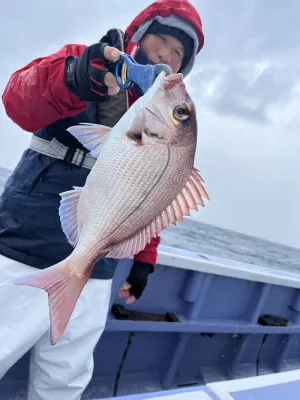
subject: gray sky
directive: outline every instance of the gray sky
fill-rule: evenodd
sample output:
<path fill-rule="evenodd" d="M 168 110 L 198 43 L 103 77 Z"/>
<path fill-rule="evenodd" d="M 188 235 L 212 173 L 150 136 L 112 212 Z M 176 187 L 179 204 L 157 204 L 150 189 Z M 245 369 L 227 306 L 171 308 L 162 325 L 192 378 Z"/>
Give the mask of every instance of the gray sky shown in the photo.
<path fill-rule="evenodd" d="M 202 16 L 205 36 L 205 45 L 196 62 L 195 68 L 186 81 L 198 111 L 199 136 L 195 166 L 202 171 L 211 200 L 205 209 L 192 213 L 192 217 L 208 223 L 294 246 L 300 247 L 300 191 L 299 187 L 300 157 L 300 117 L 298 113 L 300 106 L 300 48 L 299 44 L 300 32 L 299 18 L 300 4 L 299 0 L 252 0 L 248 1 L 212 0 L 192 0 Z M 77 0 L 51 1 L 28 0 L 24 2 L 7 2 L 1 10 L 0 21 L 1 52 L 0 75 L 0 85 L 1 95 L 11 74 L 35 58 L 54 52 L 67 43 L 95 43 L 111 27 L 125 28 L 134 16 L 152 1 L 140 0 L 81 1 Z M 0 166 L 12 169 L 29 143 L 30 135 L 19 128 L 6 116 L 1 102 L 0 113 L 1 143 L 0 152 Z"/>

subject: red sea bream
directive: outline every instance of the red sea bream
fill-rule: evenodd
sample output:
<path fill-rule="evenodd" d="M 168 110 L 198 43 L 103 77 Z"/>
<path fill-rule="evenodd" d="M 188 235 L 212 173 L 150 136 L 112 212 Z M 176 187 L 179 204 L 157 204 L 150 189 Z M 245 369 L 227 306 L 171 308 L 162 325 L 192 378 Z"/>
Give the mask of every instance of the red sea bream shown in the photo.
<path fill-rule="evenodd" d="M 64 332 L 80 294 L 88 279 L 96 263 L 101 257 L 122 258 L 130 257 L 142 250 L 150 240 L 171 224 L 175 224 L 189 214 L 191 209 L 198 210 L 197 205 L 204 205 L 203 198 L 208 198 L 199 171 L 193 166 L 197 141 L 197 123 L 195 106 L 186 89 L 182 74 L 166 75 L 163 71 L 147 93 L 136 101 L 112 129 L 104 126 L 93 124 L 82 124 L 68 129 L 91 153 L 97 159 L 83 187 L 78 187 L 61 194 L 62 199 L 59 211 L 62 228 L 69 242 L 74 248 L 69 257 L 53 266 L 29 276 L 18 278 L 10 282 L 17 285 L 26 285 L 38 287 L 48 292 L 51 327 L 51 343 L 55 344 Z"/>

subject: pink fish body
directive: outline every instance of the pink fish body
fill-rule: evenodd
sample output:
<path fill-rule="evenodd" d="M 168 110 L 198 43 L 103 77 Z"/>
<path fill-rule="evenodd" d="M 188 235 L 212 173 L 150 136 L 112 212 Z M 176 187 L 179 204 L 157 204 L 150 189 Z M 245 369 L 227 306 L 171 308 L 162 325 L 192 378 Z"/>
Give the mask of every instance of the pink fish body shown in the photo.
<path fill-rule="evenodd" d="M 63 231 L 74 250 L 68 258 L 57 264 L 33 275 L 13 280 L 13 284 L 34 286 L 48 291 L 51 326 L 51 343 L 55 344 L 64 332 L 76 304 L 78 298 L 96 263 L 102 257 L 119 258 L 128 258 L 141 251 L 150 240 L 171 224 L 183 221 L 183 217 L 189 215 L 191 209 L 198 210 L 197 204 L 204 206 L 203 198 L 209 198 L 203 186 L 203 180 L 194 166 L 194 159 L 197 141 L 197 126 L 195 106 L 184 85 L 181 74 L 166 75 L 163 71 L 145 95 L 136 101 L 113 129 L 95 124 L 82 124 L 68 129 L 91 153 L 97 160 L 88 177 L 84 186 L 61 194 L 62 199 L 59 211 Z"/>

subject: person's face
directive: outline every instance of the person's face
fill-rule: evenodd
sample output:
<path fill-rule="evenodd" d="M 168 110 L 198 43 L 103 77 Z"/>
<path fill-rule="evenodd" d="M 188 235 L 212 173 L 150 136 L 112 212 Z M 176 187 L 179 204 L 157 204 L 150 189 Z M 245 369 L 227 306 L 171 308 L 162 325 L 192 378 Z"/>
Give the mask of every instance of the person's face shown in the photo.
<path fill-rule="evenodd" d="M 146 34 L 140 42 L 140 47 L 144 50 L 152 64 L 156 64 L 163 63 L 169 65 L 172 69 L 174 73 L 177 73 L 181 67 L 184 55 L 184 48 L 182 44 L 179 40 L 172 36 L 163 34 Z"/>

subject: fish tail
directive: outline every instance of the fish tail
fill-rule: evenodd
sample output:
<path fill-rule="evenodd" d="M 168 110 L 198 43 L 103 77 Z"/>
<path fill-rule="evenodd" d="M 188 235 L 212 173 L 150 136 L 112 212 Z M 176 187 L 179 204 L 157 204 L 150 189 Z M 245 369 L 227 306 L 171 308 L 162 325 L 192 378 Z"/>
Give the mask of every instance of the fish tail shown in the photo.
<path fill-rule="evenodd" d="M 31 286 L 45 290 L 48 294 L 48 299 L 50 318 L 50 334 L 51 344 L 55 345 L 61 337 L 71 317 L 71 316 L 81 292 L 89 278 L 93 268 L 93 266 L 89 267 L 86 273 L 80 273 L 74 268 L 72 268 L 72 257 L 69 257 L 61 262 L 50 267 L 32 274 L 12 280 L 6 283 L 17 285 L 24 285 Z"/>

